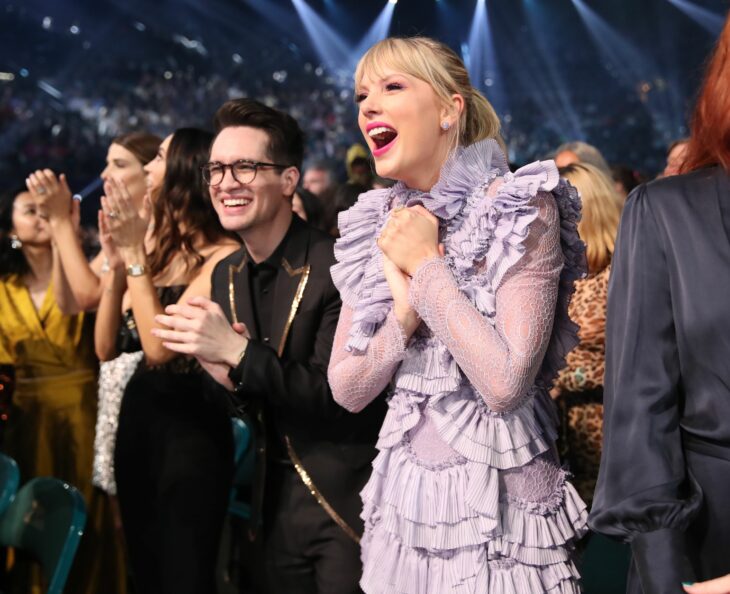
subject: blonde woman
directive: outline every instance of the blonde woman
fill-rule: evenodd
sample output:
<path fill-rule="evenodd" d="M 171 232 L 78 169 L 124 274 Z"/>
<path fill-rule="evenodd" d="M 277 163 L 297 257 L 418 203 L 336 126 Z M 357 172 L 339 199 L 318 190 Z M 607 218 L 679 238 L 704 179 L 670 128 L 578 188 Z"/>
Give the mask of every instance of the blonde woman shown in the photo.
<path fill-rule="evenodd" d="M 570 318 L 580 326 L 579 334 L 580 344 L 566 356 L 567 365 L 560 373 L 552 391 L 564 413 L 563 426 L 564 446 L 577 490 L 586 502 L 591 503 L 598 474 L 601 451 L 603 408 L 602 402 L 605 364 L 605 338 L 606 310 L 610 264 L 623 202 L 615 190 L 612 181 L 598 168 L 587 163 L 575 163 L 560 169 L 560 174 L 570 182 L 580 193 L 582 204 L 582 218 L 578 225 L 579 236 L 585 242 L 589 276 L 576 282 L 576 289 L 569 308 Z"/>
<path fill-rule="evenodd" d="M 378 176 L 399 180 L 393 188 L 366 192 L 351 209 L 341 214 L 333 278 L 344 300 L 328 374 L 335 399 L 350 411 L 362 411 L 390 384 L 389 410 L 380 433 L 371 479 L 363 491 L 362 588 L 368 594 L 500 593 L 579 592 L 577 572 L 569 557 L 574 542 L 585 530 L 586 508 L 561 469 L 554 448 L 556 425 L 548 392 L 568 350 L 578 341 L 566 310 L 574 280 L 584 273 L 584 254 L 575 226 L 580 209 L 576 191 L 560 179 L 554 162 L 536 162 L 511 174 L 499 138 L 499 122 L 489 102 L 472 86 L 461 59 L 445 45 L 427 38 L 386 39 L 372 47 L 359 62 L 355 79 L 360 128 L 373 155 Z"/>

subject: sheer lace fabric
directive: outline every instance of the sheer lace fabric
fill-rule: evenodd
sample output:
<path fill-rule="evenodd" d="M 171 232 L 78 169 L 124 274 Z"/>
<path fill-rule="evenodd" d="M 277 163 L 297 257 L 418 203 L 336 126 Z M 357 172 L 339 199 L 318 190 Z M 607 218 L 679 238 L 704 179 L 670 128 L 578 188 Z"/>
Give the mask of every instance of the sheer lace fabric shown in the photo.
<path fill-rule="evenodd" d="M 506 276 L 496 293 L 497 312 L 494 318 L 485 318 L 459 289 L 444 259 L 435 259 L 421 266 L 413 277 L 410 298 L 412 304 L 430 330 L 443 342 L 463 372 L 490 408 L 496 412 L 505 412 L 518 404 L 534 381 L 544 355 L 551 332 L 560 272 L 563 264 L 558 231 L 556 207 L 553 200 L 542 195 L 534 201 L 540 212 L 524 242 L 525 256 Z"/>
<path fill-rule="evenodd" d="M 364 572 L 360 585 L 367 594 L 440 594 L 451 590 L 466 593 L 578 593 L 577 572 L 570 559 L 571 543 L 585 531 L 586 508 L 558 466 L 554 451 L 556 417 L 547 390 L 552 377 L 577 339 L 566 313 L 572 280 L 581 273 L 581 253 L 575 225 L 579 210 L 576 194 L 559 179 L 553 163 L 536 163 L 511 175 L 495 145 L 473 145 L 461 152 L 429 195 L 398 186 L 389 192 L 366 194 L 342 221 L 343 235 L 333 276 L 345 303 L 336 334 L 329 374 L 335 400 L 350 410 L 361 410 L 389 385 L 388 412 L 381 430 L 371 479 L 361 493 L 366 530 L 362 540 Z M 407 343 L 394 315 L 385 280 L 379 272 L 374 242 L 392 207 L 420 203 L 439 216 L 446 256 L 424 263 L 412 278 L 409 301 L 423 322 Z"/>
<path fill-rule="evenodd" d="M 335 336 L 331 359 L 328 371 L 328 377 L 336 402 L 353 413 L 361 410 L 383 391 L 390 381 L 398 364 L 402 360 L 405 353 L 405 336 L 393 312 L 389 313 L 384 324 L 370 342 L 367 351 L 360 355 L 354 355 L 347 352 L 345 346 L 347 342 L 353 315 L 352 309 L 343 304 Z"/>

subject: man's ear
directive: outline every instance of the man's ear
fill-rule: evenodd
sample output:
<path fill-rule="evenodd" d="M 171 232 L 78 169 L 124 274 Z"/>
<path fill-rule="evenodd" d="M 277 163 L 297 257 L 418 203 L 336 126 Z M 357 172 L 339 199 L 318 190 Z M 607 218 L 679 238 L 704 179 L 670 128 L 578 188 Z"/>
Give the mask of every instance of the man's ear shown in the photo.
<path fill-rule="evenodd" d="M 293 196 L 300 178 L 300 173 L 298 169 L 292 166 L 287 168 L 283 171 L 281 176 L 282 188 L 282 193 L 287 196 Z"/>

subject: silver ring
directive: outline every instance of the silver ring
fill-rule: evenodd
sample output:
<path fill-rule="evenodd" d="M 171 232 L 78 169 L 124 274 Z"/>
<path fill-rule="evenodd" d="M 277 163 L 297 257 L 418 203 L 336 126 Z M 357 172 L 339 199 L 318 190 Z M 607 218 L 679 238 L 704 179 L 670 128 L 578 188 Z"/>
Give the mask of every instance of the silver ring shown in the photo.
<path fill-rule="evenodd" d="M 118 213 L 114 211 L 111 211 L 107 213 L 108 218 L 113 219 L 117 218 L 118 214 Z"/>
<path fill-rule="evenodd" d="M 37 193 L 40 194 L 45 194 L 46 192 L 46 191 L 45 187 L 41 186 L 40 185 L 37 189 Z"/>

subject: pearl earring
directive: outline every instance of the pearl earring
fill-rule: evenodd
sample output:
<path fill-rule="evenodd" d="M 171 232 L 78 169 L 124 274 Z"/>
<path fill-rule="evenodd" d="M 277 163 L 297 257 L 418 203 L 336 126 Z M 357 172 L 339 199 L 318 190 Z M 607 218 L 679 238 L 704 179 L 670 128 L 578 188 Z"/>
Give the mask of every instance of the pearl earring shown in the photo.
<path fill-rule="evenodd" d="M 445 131 L 449 130 L 450 126 L 450 123 L 447 121 L 443 121 L 441 124 L 441 128 Z"/>
<path fill-rule="evenodd" d="M 19 239 L 17 235 L 12 235 L 10 244 L 11 248 L 17 250 L 21 249 L 22 245 L 23 245 L 21 240 Z"/>

